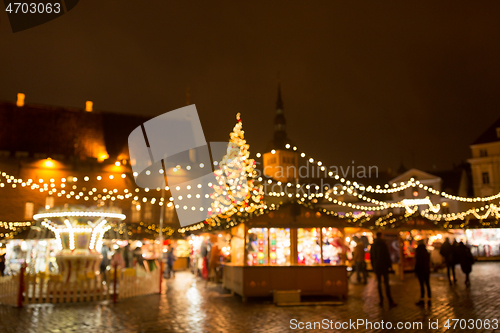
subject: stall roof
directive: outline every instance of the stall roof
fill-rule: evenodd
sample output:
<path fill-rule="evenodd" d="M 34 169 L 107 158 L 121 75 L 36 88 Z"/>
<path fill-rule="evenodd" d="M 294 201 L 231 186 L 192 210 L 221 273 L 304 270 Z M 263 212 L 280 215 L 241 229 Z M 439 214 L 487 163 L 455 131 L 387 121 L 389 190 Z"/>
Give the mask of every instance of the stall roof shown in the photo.
<path fill-rule="evenodd" d="M 285 203 L 276 210 L 254 217 L 246 222 L 249 227 L 280 227 L 285 228 L 289 227 L 293 228 L 298 227 L 310 228 L 317 227 L 329 227 L 342 228 L 352 226 L 354 226 L 340 218 L 331 216 L 318 210 L 306 207 L 297 203 Z"/>

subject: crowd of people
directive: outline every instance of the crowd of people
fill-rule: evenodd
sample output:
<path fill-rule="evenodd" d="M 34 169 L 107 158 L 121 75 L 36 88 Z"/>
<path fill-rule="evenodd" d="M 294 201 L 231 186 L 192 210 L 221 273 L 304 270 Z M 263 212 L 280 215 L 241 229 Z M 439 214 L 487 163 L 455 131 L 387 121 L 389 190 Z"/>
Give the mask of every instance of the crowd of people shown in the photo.
<path fill-rule="evenodd" d="M 117 248 L 112 251 L 107 245 L 103 245 L 101 251 L 102 256 L 102 260 L 100 264 L 100 270 L 101 274 L 104 274 L 108 268 L 116 268 L 120 269 L 129 268 L 133 268 L 138 266 L 143 266 L 143 260 L 142 252 L 140 247 L 138 247 L 132 251 L 129 244 L 124 247 Z"/>
<path fill-rule="evenodd" d="M 371 246 L 370 254 L 372 267 L 377 279 L 377 283 L 381 307 L 384 303 L 384 299 L 383 286 L 385 290 L 385 296 L 391 308 L 397 306 L 392 297 L 389 282 L 389 274 L 392 269 L 392 262 L 387 244 L 383 238 L 382 233 L 378 232 L 376 238 Z M 466 287 L 470 286 L 470 280 L 469 276 L 472 270 L 472 266 L 474 262 L 474 258 L 469 248 L 462 242 L 453 241 L 452 244 L 447 237 L 439 250 L 446 263 L 447 269 L 447 274 L 450 285 L 457 283 L 455 272 L 455 267 L 459 264 L 466 277 L 465 282 Z M 430 255 L 423 240 L 419 240 L 415 253 L 415 263 L 414 272 L 418 279 L 420 286 L 420 298 L 416 305 L 424 305 L 426 292 L 429 303 L 432 295 L 430 284 L 431 260 Z M 354 249 L 353 254 L 354 267 L 357 274 L 358 283 L 367 283 L 367 272 L 365 258 L 365 248 L 363 243 L 359 242 Z"/>
<path fill-rule="evenodd" d="M 217 243 L 217 239 L 214 235 L 210 240 L 203 240 L 199 252 L 194 254 L 195 259 L 190 263 L 193 265 L 192 270 L 195 275 L 199 276 L 208 281 L 218 282 L 221 278 L 221 273 L 220 269 L 221 265 L 221 251 Z M 166 264 L 164 275 L 165 278 L 175 277 L 174 264 L 177 258 L 175 254 L 175 249 L 172 245 L 168 245 L 167 252 L 163 255 L 163 260 Z"/>
<path fill-rule="evenodd" d="M 195 268 L 193 272 L 197 275 L 208 281 L 220 282 L 221 278 L 221 251 L 218 246 L 216 237 L 213 237 L 209 240 L 204 240 L 193 264 Z M 101 276 L 105 276 L 105 272 L 109 269 L 114 269 L 115 267 L 119 269 L 143 267 L 144 258 L 143 258 L 140 246 L 132 251 L 129 245 L 122 247 L 113 248 L 103 245 L 101 250 L 102 258 L 100 265 Z M 176 248 L 170 243 L 163 253 L 162 259 L 164 266 L 163 277 L 166 279 L 175 278 L 175 272 L 174 265 L 177 259 L 176 252 Z"/>

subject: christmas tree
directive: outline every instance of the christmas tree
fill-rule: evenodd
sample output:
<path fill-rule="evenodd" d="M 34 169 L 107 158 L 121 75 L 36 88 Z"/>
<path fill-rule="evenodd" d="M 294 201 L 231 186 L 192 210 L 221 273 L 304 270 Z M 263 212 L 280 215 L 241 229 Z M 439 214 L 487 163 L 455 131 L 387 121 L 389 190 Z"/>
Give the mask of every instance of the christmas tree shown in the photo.
<path fill-rule="evenodd" d="M 216 177 L 217 183 L 212 185 L 213 192 L 211 196 L 212 202 L 210 210 L 210 218 L 206 221 L 212 225 L 216 224 L 214 219 L 229 219 L 235 214 L 251 213 L 256 210 L 263 207 L 262 199 L 263 195 L 262 185 L 256 186 L 254 183 L 257 174 L 255 170 L 256 164 L 254 160 L 249 158 L 249 146 L 244 138 L 244 133 L 239 112 L 236 117 L 237 121 L 230 136 L 230 141 L 228 145 L 227 152 L 223 159 L 218 163 L 214 172 Z"/>

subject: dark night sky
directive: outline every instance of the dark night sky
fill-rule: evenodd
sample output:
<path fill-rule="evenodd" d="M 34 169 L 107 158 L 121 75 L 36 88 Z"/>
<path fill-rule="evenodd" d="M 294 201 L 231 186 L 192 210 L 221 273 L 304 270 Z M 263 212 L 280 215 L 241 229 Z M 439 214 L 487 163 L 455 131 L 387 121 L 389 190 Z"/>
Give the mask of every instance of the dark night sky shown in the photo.
<path fill-rule="evenodd" d="M 271 137 L 276 98 L 277 72 L 281 71 L 282 87 L 289 137 L 303 150 L 331 165 L 352 164 L 397 168 L 402 160 L 407 167 L 444 169 L 469 157 L 469 144 L 499 116 L 500 94 L 500 2 L 363 2 L 316 2 L 312 5 L 296 1 L 217 2 L 217 7 L 207 2 L 139 1 L 83 1 L 69 13 L 47 24 L 14 34 L 10 31 L 4 11 L 0 15 L 0 100 L 14 100 L 17 92 L 25 92 L 27 103 L 83 107 L 85 100 L 92 100 L 97 110 L 156 115 L 184 106 L 186 86 L 191 87 L 191 101 L 196 104 L 208 141 L 226 140 L 234 124 L 236 112 L 241 112 L 247 137 L 253 153 L 262 152 Z"/>

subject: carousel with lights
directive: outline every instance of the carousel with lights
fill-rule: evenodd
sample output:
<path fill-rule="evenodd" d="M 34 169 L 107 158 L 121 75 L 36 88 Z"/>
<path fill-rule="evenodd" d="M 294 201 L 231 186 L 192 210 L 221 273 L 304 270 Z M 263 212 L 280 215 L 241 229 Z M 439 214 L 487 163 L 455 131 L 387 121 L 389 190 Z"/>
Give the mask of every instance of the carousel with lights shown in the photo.
<path fill-rule="evenodd" d="M 63 281 L 70 282 L 93 277 L 102 259 L 100 252 L 102 245 L 102 240 L 105 234 L 111 227 L 112 223 L 121 221 L 125 219 L 125 215 L 121 214 L 121 210 L 116 207 L 102 207 L 66 206 L 64 207 L 54 208 L 42 211 L 34 216 L 35 220 L 41 223 L 41 225 L 54 233 L 58 246 L 58 252 L 56 255 L 56 259 Z"/>

